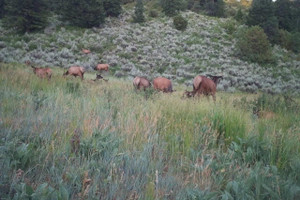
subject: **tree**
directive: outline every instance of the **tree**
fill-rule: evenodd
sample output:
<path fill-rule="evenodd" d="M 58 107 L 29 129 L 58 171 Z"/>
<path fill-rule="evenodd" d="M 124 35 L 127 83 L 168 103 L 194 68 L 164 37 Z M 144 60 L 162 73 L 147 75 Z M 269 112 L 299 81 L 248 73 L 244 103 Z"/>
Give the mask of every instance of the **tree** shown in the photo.
<path fill-rule="evenodd" d="M 279 26 L 280 29 L 284 29 L 288 31 L 291 31 L 292 29 L 292 17 L 291 8 L 291 4 L 289 0 L 277 0 L 275 3 L 275 16 L 276 16 L 278 20 Z"/>
<path fill-rule="evenodd" d="M 278 37 L 278 22 L 276 17 L 275 16 L 275 12 L 274 5 L 272 1 L 273 0 L 253 0 L 247 19 L 247 24 L 251 26 L 255 26 L 257 25 L 263 28 L 268 37 L 270 41 L 275 42 L 277 37 Z"/>
<path fill-rule="evenodd" d="M 135 13 L 133 18 L 134 20 L 134 22 L 139 23 L 141 23 L 145 21 L 144 12 L 144 7 L 143 0 L 137 0 L 135 8 L 135 12 L 133 13 Z"/>
<path fill-rule="evenodd" d="M 0 20 L 4 15 L 4 0 L 1 0 L 0 3 Z"/>
<path fill-rule="evenodd" d="M 103 6 L 103 2 L 100 0 L 66 0 L 63 2 L 63 6 L 62 13 L 63 19 L 67 20 L 73 25 L 81 27 L 88 28 L 94 27 L 104 23 L 105 17 L 104 9 Z"/>
<path fill-rule="evenodd" d="M 120 0 L 104 0 L 104 9 L 106 13 L 106 16 L 118 17 L 121 13 L 122 9 Z"/>
<path fill-rule="evenodd" d="M 183 3 L 181 0 L 161 0 L 161 5 L 164 13 L 168 16 L 172 16 L 176 15 L 179 10 L 182 9 Z"/>
<path fill-rule="evenodd" d="M 272 61 L 272 54 L 271 47 L 266 34 L 264 32 L 262 28 L 258 26 L 253 26 L 251 27 L 243 30 L 238 33 L 238 36 L 236 46 L 240 57 L 246 60 L 248 60 L 252 62 L 263 63 L 267 63 L 271 61 Z"/>
<path fill-rule="evenodd" d="M 292 31 L 300 32 L 300 0 L 296 0 L 292 2 L 291 3 L 291 17 L 292 19 L 291 23 Z"/>
<path fill-rule="evenodd" d="M 44 0 L 6 0 L 5 3 L 5 12 L 4 23 L 6 27 L 11 28 L 21 33 L 30 32 L 43 29 L 47 24 L 47 17 L 48 15 L 47 8 L 46 4 Z"/>
<path fill-rule="evenodd" d="M 211 16 L 223 17 L 224 15 L 224 11 L 225 5 L 223 0 L 207 0 L 204 7 L 205 7 L 206 13 Z"/>

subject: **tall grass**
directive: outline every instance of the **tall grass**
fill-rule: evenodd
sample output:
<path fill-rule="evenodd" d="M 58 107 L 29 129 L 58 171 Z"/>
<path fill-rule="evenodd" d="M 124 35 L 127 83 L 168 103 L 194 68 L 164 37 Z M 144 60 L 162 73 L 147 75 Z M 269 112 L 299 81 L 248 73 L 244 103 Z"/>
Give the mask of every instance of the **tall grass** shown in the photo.
<path fill-rule="evenodd" d="M 217 102 L 205 99 L 181 99 L 181 91 L 170 94 L 163 94 L 150 91 L 145 93 L 134 91 L 131 82 L 112 78 L 107 82 L 97 82 L 89 81 L 93 75 L 88 73 L 84 81 L 70 77 L 63 78 L 61 69 L 53 69 L 54 75 L 50 81 L 38 79 L 30 69 L 18 64 L 0 64 L 0 165 L 2 170 L 0 178 L 0 197 L 5 199 L 157 199 L 297 199 L 300 195 L 300 147 L 298 98 L 292 106 L 280 97 L 280 110 L 277 106 L 267 107 L 257 103 L 262 98 L 269 102 L 275 97 L 265 97 L 242 94 L 234 94 L 218 93 Z M 261 109 L 275 112 L 275 117 L 271 119 L 259 118 L 251 112 L 259 105 Z"/>

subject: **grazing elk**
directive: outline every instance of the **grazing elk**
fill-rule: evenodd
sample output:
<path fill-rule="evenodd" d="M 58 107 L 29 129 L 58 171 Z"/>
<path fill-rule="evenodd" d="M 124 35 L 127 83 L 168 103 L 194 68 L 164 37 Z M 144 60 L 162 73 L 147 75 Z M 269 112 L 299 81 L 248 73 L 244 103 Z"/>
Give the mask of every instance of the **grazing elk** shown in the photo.
<path fill-rule="evenodd" d="M 100 71 L 108 71 L 109 67 L 109 64 L 98 64 L 94 69 L 94 70 L 102 72 Z"/>
<path fill-rule="evenodd" d="M 91 51 L 87 49 L 82 49 L 82 53 L 87 54 L 91 53 Z"/>
<path fill-rule="evenodd" d="M 153 80 L 153 83 L 154 89 L 165 92 L 165 93 L 172 92 L 173 92 L 172 84 L 171 80 L 168 79 L 163 77 L 158 77 Z"/>
<path fill-rule="evenodd" d="M 64 78 L 66 75 L 73 75 L 75 77 L 79 76 L 83 81 L 85 71 L 83 67 L 79 66 L 72 66 L 63 74 Z"/>
<path fill-rule="evenodd" d="M 199 96 L 199 95 L 203 94 L 207 96 L 211 95 L 212 96 L 214 101 L 216 101 L 216 96 L 215 96 L 217 84 L 219 80 L 220 79 L 224 77 L 220 76 L 217 76 L 207 75 L 213 78 L 212 79 L 208 78 L 207 77 L 198 75 L 198 76 L 195 77 L 193 83 L 193 91 L 185 91 L 184 95 L 188 97 L 194 97 L 195 95 Z"/>
<path fill-rule="evenodd" d="M 151 86 L 151 82 L 147 79 L 143 77 L 140 77 L 136 76 L 133 81 L 133 85 L 135 88 L 139 90 L 139 89 L 143 88 L 144 92 L 146 89 L 147 88 Z"/>
<path fill-rule="evenodd" d="M 40 78 L 48 78 L 48 80 L 50 80 L 52 75 L 52 70 L 49 68 L 44 68 L 34 67 L 33 65 L 31 66 L 33 69 L 34 74 L 35 74 Z"/>

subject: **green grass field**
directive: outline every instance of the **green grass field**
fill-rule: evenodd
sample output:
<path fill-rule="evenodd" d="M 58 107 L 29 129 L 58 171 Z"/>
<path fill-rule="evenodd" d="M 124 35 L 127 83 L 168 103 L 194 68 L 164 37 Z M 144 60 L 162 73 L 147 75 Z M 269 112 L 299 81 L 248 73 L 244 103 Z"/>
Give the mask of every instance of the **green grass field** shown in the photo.
<path fill-rule="evenodd" d="M 206 98 L 196 99 L 181 99 L 185 87 L 175 85 L 176 92 L 172 94 L 157 93 L 152 90 L 145 92 L 135 92 L 130 81 L 109 77 L 109 82 L 101 81 L 96 82 L 90 81 L 96 76 L 92 72 L 85 74 L 85 81 L 71 77 L 62 78 L 63 70 L 54 67 L 54 75 L 50 81 L 40 79 L 32 73 L 32 69 L 21 64 L 0 64 L 0 199 L 162 199 L 289 199 L 294 200 L 300 198 L 300 104 L 299 98 L 284 96 L 272 96 L 264 94 L 227 93 L 219 91 L 216 103 Z M 252 112 L 259 111 L 259 117 Z"/>

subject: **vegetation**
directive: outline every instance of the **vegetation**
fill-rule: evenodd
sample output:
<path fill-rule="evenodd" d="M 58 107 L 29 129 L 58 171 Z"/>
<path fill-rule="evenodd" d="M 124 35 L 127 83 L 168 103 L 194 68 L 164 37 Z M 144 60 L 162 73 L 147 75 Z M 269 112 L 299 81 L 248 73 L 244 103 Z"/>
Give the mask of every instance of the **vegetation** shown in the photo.
<path fill-rule="evenodd" d="M 173 17 L 173 23 L 176 29 L 179 30 L 183 31 L 187 28 L 188 22 L 185 18 L 180 15 L 176 15 L 178 16 Z"/>
<path fill-rule="evenodd" d="M 8 0 L 10 1 L 5 1 L 5 9 L 3 12 L 3 1 L 1 1 L 0 13 L 2 16 L 5 11 L 4 24 L 7 28 L 11 28 L 15 30 L 20 33 L 30 32 L 43 29 L 47 24 L 47 9 L 45 0 Z"/>
<path fill-rule="evenodd" d="M 120 14 L 122 10 L 121 3 L 119 0 L 103 0 L 104 8 L 107 16 L 118 17 Z"/>
<path fill-rule="evenodd" d="M 242 58 L 247 59 L 248 59 L 253 62 L 262 63 L 267 63 L 272 61 L 272 56 L 271 47 L 266 35 L 263 30 L 258 26 L 254 26 L 249 28 L 243 29 L 239 32 L 239 39 L 236 44 L 238 53 Z"/>
<path fill-rule="evenodd" d="M 86 28 L 90 28 L 95 26 L 99 26 L 100 24 L 104 23 L 105 17 L 103 3 L 102 1 L 94 0 L 65 0 L 67 1 L 63 1 L 63 8 L 62 15 L 64 19 L 69 21 L 72 25 Z"/>
<path fill-rule="evenodd" d="M 135 92 L 130 82 L 113 79 L 106 83 L 83 81 L 70 77 L 66 79 L 61 78 L 62 70 L 53 68 L 54 75 L 50 81 L 37 78 L 27 66 L 13 64 L 1 64 L 0 83 L 0 162 L 3 176 L 0 176 L 0 194 L 2 198 L 13 199 L 163 199 L 218 199 L 222 198 L 239 199 L 298 199 L 300 195 L 300 135 L 299 99 L 293 99 L 288 96 L 251 95 L 218 93 L 216 103 L 203 99 L 197 100 L 179 98 L 184 91 L 178 86 L 178 91 L 173 94 L 164 94 L 149 92 Z M 263 111 L 273 113 L 271 119 L 257 113 Z M 92 74 L 86 73 L 86 79 L 90 79 Z"/>
<path fill-rule="evenodd" d="M 144 5 L 143 0 L 137 0 L 135 8 L 134 17 L 133 16 L 134 22 L 139 23 L 141 23 L 145 21 L 144 12 Z"/>
<path fill-rule="evenodd" d="M 173 16 L 177 14 L 177 12 L 183 8 L 182 4 L 182 0 L 160 0 L 161 2 L 161 6 L 163 10 L 164 13 L 168 16 Z"/>

